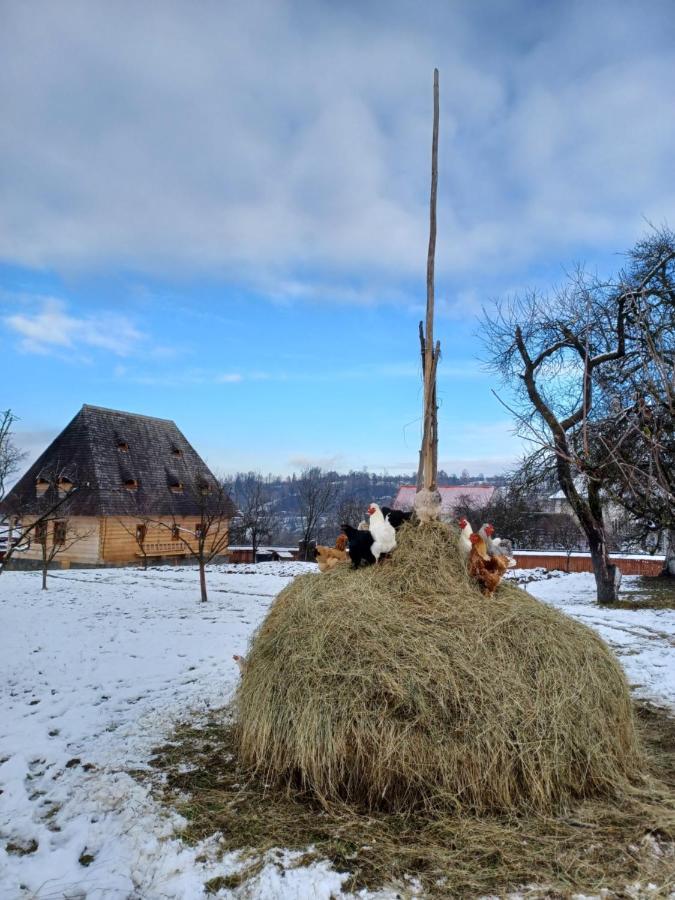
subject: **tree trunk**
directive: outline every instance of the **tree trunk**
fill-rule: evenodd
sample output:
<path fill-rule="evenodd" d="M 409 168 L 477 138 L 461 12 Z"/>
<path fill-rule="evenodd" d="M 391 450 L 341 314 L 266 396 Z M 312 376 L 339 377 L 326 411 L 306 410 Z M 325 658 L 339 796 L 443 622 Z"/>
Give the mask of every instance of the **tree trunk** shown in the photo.
<path fill-rule="evenodd" d="M 605 537 L 601 529 L 591 534 L 587 534 L 596 584 L 597 597 L 598 603 L 613 603 L 618 600 L 619 588 L 621 581 L 621 573 L 618 567 L 610 562 Z"/>
<path fill-rule="evenodd" d="M 47 590 L 47 563 L 44 561 L 42 569 L 42 590 Z"/>
<path fill-rule="evenodd" d="M 661 574 L 668 577 L 675 577 L 675 529 L 671 528 L 664 531 L 664 551 L 665 557 L 663 570 Z"/>
<path fill-rule="evenodd" d="M 207 588 L 206 583 L 205 564 L 203 560 L 199 560 L 199 565 L 200 586 L 201 598 L 201 602 L 207 602 Z"/>

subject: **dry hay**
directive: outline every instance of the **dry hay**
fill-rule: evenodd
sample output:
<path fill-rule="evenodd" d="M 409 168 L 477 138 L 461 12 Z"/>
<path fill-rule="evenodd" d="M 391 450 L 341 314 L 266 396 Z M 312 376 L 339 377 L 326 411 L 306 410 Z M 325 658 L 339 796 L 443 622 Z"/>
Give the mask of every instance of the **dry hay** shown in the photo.
<path fill-rule="evenodd" d="M 522 811 L 552 813 L 575 799 L 621 796 L 643 763 L 625 678 L 613 654 L 594 632 L 510 585 L 502 584 L 494 598 L 486 599 L 468 579 L 457 549 L 456 532 L 439 523 L 402 527 L 392 559 L 359 572 L 342 565 L 329 574 L 299 576 L 280 594 L 252 642 L 235 706 L 237 744 L 241 760 L 267 782 L 309 792 L 323 803 L 346 802 L 359 809 L 470 815 Z"/>
<path fill-rule="evenodd" d="M 343 890 L 394 888 L 400 897 L 411 897 L 411 878 L 429 898 L 503 897 L 516 890 L 519 896 L 535 898 L 568 897 L 576 893 L 611 898 L 668 897 L 675 886 L 675 721 L 664 711 L 643 703 L 637 707 L 638 721 L 648 754 L 644 784 L 618 799 L 582 800 L 560 816 L 516 815 L 475 816 L 451 814 L 360 812 L 343 803 L 320 806 L 312 795 L 267 784 L 252 775 L 237 757 L 236 731 L 228 709 L 205 712 L 176 729 L 167 744 L 156 749 L 151 765 L 162 774 L 156 781 L 145 768 L 135 774 L 146 783 L 150 782 L 160 799 L 178 809 L 186 824 L 179 830 L 180 838 L 204 852 L 205 840 L 215 837 L 217 859 L 225 855 L 230 873 L 205 884 L 207 893 L 241 886 L 244 896 L 255 896 L 255 875 L 272 859 L 282 868 L 328 859 L 336 870 L 348 874 Z M 293 863 L 282 862 L 279 847 L 300 853 Z M 232 853 L 236 853 L 238 862 L 232 871 Z"/>

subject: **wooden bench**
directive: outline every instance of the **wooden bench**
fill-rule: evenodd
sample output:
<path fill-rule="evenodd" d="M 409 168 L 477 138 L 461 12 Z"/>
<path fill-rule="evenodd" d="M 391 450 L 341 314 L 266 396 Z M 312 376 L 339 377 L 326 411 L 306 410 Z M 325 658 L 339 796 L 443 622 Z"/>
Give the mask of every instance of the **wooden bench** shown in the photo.
<path fill-rule="evenodd" d="M 169 556 L 188 555 L 192 551 L 180 541 L 168 541 L 162 542 L 143 543 L 144 553 L 136 553 L 137 557 Z"/>

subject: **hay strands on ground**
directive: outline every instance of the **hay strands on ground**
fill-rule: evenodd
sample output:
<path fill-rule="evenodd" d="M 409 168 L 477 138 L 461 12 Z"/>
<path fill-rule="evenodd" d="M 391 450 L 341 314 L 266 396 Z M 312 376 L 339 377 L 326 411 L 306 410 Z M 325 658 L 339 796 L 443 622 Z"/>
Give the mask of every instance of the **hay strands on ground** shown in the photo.
<path fill-rule="evenodd" d="M 221 852 L 238 851 L 241 855 L 239 870 L 214 882 L 211 888 L 235 888 L 258 872 L 277 847 L 306 852 L 299 864 L 328 858 L 337 871 L 350 873 L 344 890 L 393 886 L 405 897 L 411 879 L 418 880 L 429 898 L 500 896 L 527 885 L 526 897 L 567 897 L 574 893 L 596 894 L 605 887 L 609 897 L 665 897 L 675 886 L 673 850 L 666 842 L 675 839 L 675 719 L 650 704 L 638 704 L 637 715 L 650 760 L 644 787 L 617 801 L 581 801 L 559 816 L 435 816 L 378 812 L 365 814 L 344 804 L 319 805 L 311 796 L 296 790 L 269 786 L 254 776 L 238 761 L 236 729 L 227 710 L 209 713 L 209 719 L 179 727 L 168 745 L 157 749 L 153 764 L 164 776 L 161 789 L 164 801 L 174 805 L 187 821 L 181 838 L 195 844 L 218 832 Z M 625 886 L 655 884 L 653 891 L 625 893 Z"/>

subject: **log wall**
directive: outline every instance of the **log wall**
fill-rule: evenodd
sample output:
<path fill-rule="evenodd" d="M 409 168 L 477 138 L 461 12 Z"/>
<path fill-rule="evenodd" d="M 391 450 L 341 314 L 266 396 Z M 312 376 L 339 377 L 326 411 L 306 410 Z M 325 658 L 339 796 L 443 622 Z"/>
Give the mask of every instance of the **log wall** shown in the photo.
<path fill-rule="evenodd" d="M 124 517 L 118 518 L 109 517 L 102 519 L 101 540 L 101 560 L 105 563 L 137 562 L 143 559 L 143 553 L 135 537 L 137 525 L 146 525 L 144 548 L 147 558 L 183 558 L 191 556 L 183 542 L 172 538 L 171 528 L 174 523 L 170 517 L 160 519 L 156 522 L 145 522 L 135 517 Z M 183 538 L 187 538 L 191 547 L 196 549 L 196 539 L 189 538 L 187 532 L 193 532 L 199 520 L 195 517 L 176 518 L 176 525 L 185 530 L 181 532 Z"/>
<path fill-rule="evenodd" d="M 93 517 L 72 517 L 67 520 L 67 543 L 71 544 L 72 536 L 76 535 L 79 539 L 55 555 L 54 564 L 66 567 L 71 563 L 95 564 L 101 561 L 100 554 L 100 519 Z M 28 549 L 14 554 L 14 559 L 42 560 L 42 545 L 31 535 Z M 53 522 L 49 521 L 48 526 L 47 541 L 48 547 L 52 547 L 53 535 Z M 28 517 L 25 521 L 29 525 L 36 517 Z"/>

